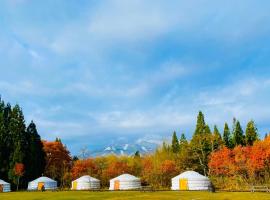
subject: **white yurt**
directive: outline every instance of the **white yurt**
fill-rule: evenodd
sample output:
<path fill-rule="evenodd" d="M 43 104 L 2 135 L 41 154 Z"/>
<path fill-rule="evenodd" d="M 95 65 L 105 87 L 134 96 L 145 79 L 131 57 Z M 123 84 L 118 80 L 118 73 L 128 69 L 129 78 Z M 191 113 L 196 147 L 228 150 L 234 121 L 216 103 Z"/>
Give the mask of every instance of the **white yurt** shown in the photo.
<path fill-rule="evenodd" d="M 39 178 L 38 178 L 28 183 L 28 190 L 42 190 L 43 186 L 45 190 L 53 190 L 57 189 L 57 182 L 54 180 L 47 177 L 41 177 Z"/>
<path fill-rule="evenodd" d="M 10 192 L 11 191 L 10 186 L 10 184 L 0 179 L 0 193 L 3 192 Z"/>
<path fill-rule="evenodd" d="M 72 182 L 72 188 L 70 189 L 75 190 L 87 190 L 96 189 L 100 189 L 100 180 L 99 180 L 88 175 L 84 175 L 86 176 L 83 176 L 73 181 Z"/>
<path fill-rule="evenodd" d="M 186 171 L 177 176 L 173 178 L 172 179 L 172 185 L 171 189 L 174 190 L 209 190 L 213 187 L 212 186 L 211 182 L 208 177 L 202 175 L 194 171 Z"/>
<path fill-rule="evenodd" d="M 131 190 L 140 189 L 141 187 L 141 183 L 140 179 L 132 175 L 128 174 L 123 174 L 119 176 L 110 180 L 110 185 L 109 190 Z"/>

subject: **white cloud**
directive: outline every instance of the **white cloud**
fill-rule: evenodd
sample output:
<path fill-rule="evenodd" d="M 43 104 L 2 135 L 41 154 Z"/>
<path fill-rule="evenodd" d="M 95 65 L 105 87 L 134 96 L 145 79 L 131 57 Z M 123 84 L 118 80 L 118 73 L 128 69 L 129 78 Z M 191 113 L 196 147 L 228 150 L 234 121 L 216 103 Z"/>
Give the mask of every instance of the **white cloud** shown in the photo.
<path fill-rule="evenodd" d="M 263 124 L 267 121 L 269 121 L 270 111 L 268 108 L 268 99 L 266 94 L 270 94 L 270 88 L 269 79 L 261 78 L 257 77 L 249 77 L 249 78 L 236 81 L 237 82 L 231 82 L 224 86 L 219 86 L 215 87 L 207 88 L 207 91 L 203 91 L 199 94 L 196 105 L 198 105 L 199 109 L 203 108 L 203 110 L 206 114 L 208 121 L 212 124 L 219 124 L 221 127 L 225 121 L 231 122 L 234 116 L 245 124 L 248 120 L 252 119 L 259 124 Z M 264 126 L 262 132 L 266 131 Z"/>
<path fill-rule="evenodd" d="M 0 89 L 4 94 L 8 94 L 12 96 L 16 96 L 31 95 L 45 96 L 49 94 L 52 94 L 52 92 L 49 88 L 43 87 L 29 80 L 23 80 L 25 81 L 20 81 L 12 83 L 7 81 L 0 81 Z"/>

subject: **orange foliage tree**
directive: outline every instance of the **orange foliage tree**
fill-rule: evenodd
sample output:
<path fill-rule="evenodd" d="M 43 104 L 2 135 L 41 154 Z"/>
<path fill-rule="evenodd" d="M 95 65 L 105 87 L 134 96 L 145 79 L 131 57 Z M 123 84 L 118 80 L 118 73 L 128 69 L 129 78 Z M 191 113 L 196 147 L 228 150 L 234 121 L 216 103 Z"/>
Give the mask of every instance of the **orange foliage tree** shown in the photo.
<path fill-rule="evenodd" d="M 79 177 L 87 174 L 91 176 L 96 176 L 97 172 L 98 172 L 98 168 L 93 159 L 91 158 L 87 158 L 89 159 L 81 160 L 77 160 L 74 164 L 71 171 L 72 175 L 72 178 L 75 179 Z"/>
<path fill-rule="evenodd" d="M 46 175 L 60 181 L 61 185 L 61 186 L 65 186 L 71 180 L 67 180 L 63 178 L 65 177 L 69 177 L 67 174 L 69 173 L 71 166 L 71 160 L 70 153 L 67 149 L 62 143 L 60 139 L 55 139 L 57 140 L 53 142 L 43 141 L 44 150 L 46 155 L 46 159 L 45 174 Z"/>
<path fill-rule="evenodd" d="M 225 147 L 217 151 L 213 152 L 210 156 L 210 160 L 208 164 L 210 171 L 210 175 L 217 177 L 234 177 L 237 181 L 241 180 L 247 184 L 261 184 L 266 183 L 270 176 L 270 136 L 269 136 L 261 141 L 257 141 L 251 146 L 241 147 L 243 146 L 237 146 L 233 149 L 229 149 Z"/>
<path fill-rule="evenodd" d="M 23 176 L 25 168 L 23 163 L 16 163 L 14 167 L 14 174 L 17 178 L 17 189 L 18 191 L 19 182 L 21 177 Z"/>
<path fill-rule="evenodd" d="M 234 171 L 234 155 L 231 149 L 228 149 L 226 146 L 218 151 L 213 152 L 210 157 L 210 160 L 208 164 L 210 170 L 210 174 L 221 175 L 233 175 Z"/>
<path fill-rule="evenodd" d="M 161 163 L 160 167 L 161 179 L 161 185 L 164 187 L 169 187 L 170 185 L 170 179 L 174 176 L 175 176 L 177 172 L 176 170 L 176 166 L 175 161 L 171 160 L 165 160 Z"/>

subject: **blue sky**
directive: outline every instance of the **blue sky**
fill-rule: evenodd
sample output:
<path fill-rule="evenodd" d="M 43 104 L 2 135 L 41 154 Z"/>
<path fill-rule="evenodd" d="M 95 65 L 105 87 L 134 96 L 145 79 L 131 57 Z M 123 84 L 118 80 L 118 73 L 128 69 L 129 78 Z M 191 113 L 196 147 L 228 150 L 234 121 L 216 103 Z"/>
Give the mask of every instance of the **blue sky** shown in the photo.
<path fill-rule="evenodd" d="M 233 116 L 241 121 L 244 128 L 248 120 L 254 119 L 262 136 L 269 131 L 270 111 L 269 105 L 270 87 L 270 2 L 265 0 L 258 1 L 244 0 L 235 1 L 229 0 L 214 1 L 194 0 L 185 1 L 179 0 L 166 1 L 156 0 L 103 0 L 62 0 L 31 1 L 27 0 L 2 0 L 0 4 L 0 66 L 1 70 L 0 91 L 3 98 L 13 104 L 19 103 L 23 109 L 27 123 L 33 118 L 43 139 L 51 140 L 59 136 L 73 153 L 77 153 L 82 146 L 87 146 L 91 150 L 107 144 L 118 138 L 127 138 L 131 140 L 147 137 L 167 138 L 175 129 L 178 133 L 185 132 L 189 139 L 194 130 L 197 112 L 201 109 L 206 116 L 206 121 L 212 126 L 216 123 L 221 131 L 226 120 L 231 124 Z"/>

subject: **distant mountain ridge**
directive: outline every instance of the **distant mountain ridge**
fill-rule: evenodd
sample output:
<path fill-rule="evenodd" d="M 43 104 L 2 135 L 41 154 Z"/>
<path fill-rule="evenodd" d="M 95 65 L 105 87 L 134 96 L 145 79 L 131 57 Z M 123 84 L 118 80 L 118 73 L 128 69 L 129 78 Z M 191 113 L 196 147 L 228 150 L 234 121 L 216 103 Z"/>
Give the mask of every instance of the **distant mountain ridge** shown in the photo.
<path fill-rule="evenodd" d="M 102 149 L 91 152 L 91 156 L 98 156 L 115 155 L 125 155 L 129 156 L 134 155 L 136 151 L 139 151 L 141 155 L 145 154 L 150 153 L 156 150 L 158 146 L 162 144 L 162 140 L 154 139 L 147 139 L 143 138 L 135 141 L 134 143 L 128 142 L 124 140 L 117 140 L 115 141 L 111 144 L 107 146 Z"/>

